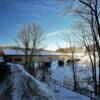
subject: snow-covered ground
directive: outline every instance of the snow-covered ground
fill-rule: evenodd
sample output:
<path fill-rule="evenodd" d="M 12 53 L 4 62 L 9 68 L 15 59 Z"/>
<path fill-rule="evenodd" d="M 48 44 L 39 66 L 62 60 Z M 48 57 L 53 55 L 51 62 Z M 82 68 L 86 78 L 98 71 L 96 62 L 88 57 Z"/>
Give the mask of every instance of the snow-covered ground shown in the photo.
<path fill-rule="evenodd" d="M 55 85 L 52 86 L 53 91 L 55 90 L 59 90 L 57 92 L 53 92 L 53 95 L 54 95 L 52 100 L 89 100 L 91 99 L 87 97 L 79 94 L 71 91 L 65 88 Z"/>
<path fill-rule="evenodd" d="M 51 71 L 51 77 L 56 80 L 63 82 L 65 78 L 65 77 L 69 76 L 70 78 L 72 75 L 71 68 L 69 67 L 63 66 L 61 67 L 56 67 L 54 70 L 54 67 Z"/>
<path fill-rule="evenodd" d="M 50 92 L 47 92 L 47 90 L 44 85 L 33 77 L 27 72 L 24 70 L 23 66 L 16 64 L 9 64 L 11 67 L 12 76 L 11 80 L 13 85 L 12 92 L 12 100 L 28 100 L 26 99 L 31 100 L 35 100 L 40 97 L 37 96 L 39 95 L 41 97 L 41 100 L 45 100 L 47 99 L 43 99 L 46 98 L 49 98 L 50 94 L 51 96 Z M 42 99 L 42 97 L 44 98 Z M 35 92 L 37 93 L 34 93 Z M 35 94 L 37 95 L 34 95 Z"/>
<path fill-rule="evenodd" d="M 51 72 L 51 78 L 61 82 L 64 83 L 66 83 L 73 86 L 74 85 L 73 78 L 72 65 L 70 64 L 65 64 L 64 66 L 60 67 L 59 68 L 56 64 L 56 67 L 52 66 L 51 69 L 52 69 Z M 76 73 L 77 81 L 79 84 L 81 88 L 87 88 L 85 89 L 89 88 L 88 89 L 93 91 L 93 86 L 91 85 L 94 85 L 89 83 L 89 82 L 92 78 L 91 67 L 87 66 L 89 65 L 77 63 L 75 65 Z"/>
<path fill-rule="evenodd" d="M 41 100 L 89 100 L 91 99 L 87 97 L 76 93 L 66 89 L 62 87 L 57 86 L 52 84 L 51 85 L 44 83 L 41 82 L 37 80 L 27 72 L 24 70 L 23 66 L 16 64 L 7 63 L 11 66 L 11 77 L 10 79 L 12 83 L 12 100 L 38 100 L 36 99 Z M 59 90 L 58 92 L 54 90 L 58 89 Z"/>

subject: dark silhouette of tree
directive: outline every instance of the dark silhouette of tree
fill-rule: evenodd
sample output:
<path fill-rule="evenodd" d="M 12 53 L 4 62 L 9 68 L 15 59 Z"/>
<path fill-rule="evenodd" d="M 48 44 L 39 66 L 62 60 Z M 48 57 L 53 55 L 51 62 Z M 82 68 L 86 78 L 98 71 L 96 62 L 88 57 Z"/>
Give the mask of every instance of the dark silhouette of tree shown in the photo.
<path fill-rule="evenodd" d="M 96 72 L 96 68 L 97 62 L 96 61 L 97 59 L 96 54 L 96 50 L 95 41 L 93 39 L 93 33 L 89 32 L 89 28 L 90 30 L 89 26 L 87 31 L 87 24 L 86 26 L 84 22 L 84 24 L 80 22 L 80 24 L 78 21 L 77 26 L 75 25 L 77 28 L 78 32 L 77 37 L 80 41 L 82 43 L 79 43 L 84 45 L 89 56 L 90 61 L 92 69 L 92 76 L 94 84 L 95 95 L 96 94 L 97 96 L 97 83 Z"/>
<path fill-rule="evenodd" d="M 96 46 L 99 60 L 98 61 L 99 65 L 98 63 L 99 69 L 99 86 L 98 93 L 100 92 L 100 19 L 99 21 L 100 17 L 100 0 L 62 0 L 60 1 L 64 2 L 65 8 L 65 15 L 67 12 L 71 12 L 81 17 L 84 21 L 84 22 L 88 24 L 91 30 L 90 30 L 92 34 L 93 38 L 93 41 Z M 96 64 L 95 62 L 95 66 L 96 68 Z M 95 93 L 96 94 L 97 96 L 97 93 Z"/>

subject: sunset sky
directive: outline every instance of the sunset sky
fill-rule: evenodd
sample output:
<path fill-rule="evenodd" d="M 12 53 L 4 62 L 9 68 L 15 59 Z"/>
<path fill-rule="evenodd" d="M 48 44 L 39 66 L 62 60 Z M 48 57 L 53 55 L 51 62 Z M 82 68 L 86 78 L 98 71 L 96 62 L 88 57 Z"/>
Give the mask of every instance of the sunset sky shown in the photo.
<path fill-rule="evenodd" d="M 50 50 L 54 50 L 58 48 L 59 47 L 64 47 L 65 45 L 63 41 L 61 40 L 59 36 L 61 31 L 70 31 L 71 33 L 71 28 L 73 24 L 76 20 L 75 16 L 69 15 L 64 16 L 64 8 L 62 3 L 57 0 L 0 0 L 0 45 L 16 45 L 15 41 L 16 37 L 16 33 L 20 31 L 21 26 L 27 24 L 31 24 L 33 22 L 39 23 L 43 29 L 45 34 L 46 38 L 45 42 L 44 42 L 46 46 L 46 49 Z"/>

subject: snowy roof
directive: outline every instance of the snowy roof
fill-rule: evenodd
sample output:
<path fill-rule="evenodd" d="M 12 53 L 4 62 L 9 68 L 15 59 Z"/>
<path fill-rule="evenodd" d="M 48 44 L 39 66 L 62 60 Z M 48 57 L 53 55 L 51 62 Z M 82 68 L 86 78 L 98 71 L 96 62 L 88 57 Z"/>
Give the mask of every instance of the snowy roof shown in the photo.
<path fill-rule="evenodd" d="M 4 54 L 7 55 L 25 55 L 25 52 L 22 50 L 8 49 L 3 49 Z M 63 55 L 67 55 L 64 53 L 62 53 L 50 51 L 43 50 L 39 51 L 40 50 L 36 51 L 33 55 L 60 55 L 58 56 Z M 30 55 L 31 53 L 29 50 L 28 54 Z"/>

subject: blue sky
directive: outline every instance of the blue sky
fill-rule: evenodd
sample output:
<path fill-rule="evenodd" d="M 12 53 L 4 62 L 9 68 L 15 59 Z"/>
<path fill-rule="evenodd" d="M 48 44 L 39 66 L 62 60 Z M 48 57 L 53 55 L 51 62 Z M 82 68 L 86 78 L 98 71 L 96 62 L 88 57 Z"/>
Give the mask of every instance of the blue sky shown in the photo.
<path fill-rule="evenodd" d="M 25 24 L 29 24 L 33 22 L 39 23 L 42 27 L 46 35 L 46 39 L 44 43 L 46 43 L 45 45 L 47 46 L 46 49 L 55 50 L 59 45 L 59 47 L 63 47 L 64 45 L 63 41 L 59 38 L 60 31 L 65 30 L 70 30 L 75 20 L 75 16 L 69 15 L 63 16 L 64 9 L 62 5 L 59 1 L 60 0 L 0 0 L 0 45 L 16 45 L 15 41 L 17 32 L 21 31 L 20 30 L 20 27 Z"/>

